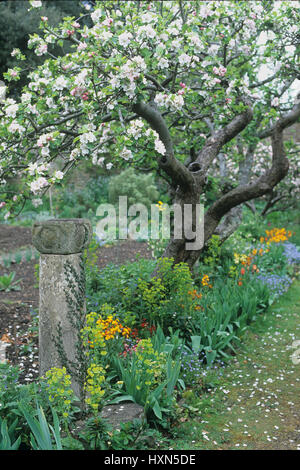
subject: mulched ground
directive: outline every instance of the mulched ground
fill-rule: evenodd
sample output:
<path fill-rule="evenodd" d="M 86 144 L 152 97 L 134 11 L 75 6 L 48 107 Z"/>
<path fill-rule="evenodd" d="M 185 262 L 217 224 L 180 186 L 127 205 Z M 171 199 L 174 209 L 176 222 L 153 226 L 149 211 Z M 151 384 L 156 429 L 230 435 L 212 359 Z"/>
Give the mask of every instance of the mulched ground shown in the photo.
<path fill-rule="evenodd" d="M 38 375 L 38 340 L 36 332 L 37 327 L 36 314 L 38 310 L 39 292 L 35 275 L 35 265 L 39 262 L 34 259 L 30 261 L 23 260 L 19 263 L 13 263 L 8 267 L 1 264 L 1 256 L 7 257 L 7 253 L 15 253 L 32 246 L 31 228 L 12 226 L 0 224 L 0 276 L 15 271 L 15 280 L 21 280 L 19 284 L 21 290 L 5 292 L 0 291 L 0 340 L 9 342 L 9 346 L 6 350 L 6 357 L 12 365 L 19 365 L 21 369 L 20 382 L 24 383 L 34 380 Z M 116 244 L 99 248 L 98 263 L 99 269 L 111 263 L 116 264 L 124 264 L 136 260 L 137 255 L 143 258 L 151 258 L 151 252 L 146 243 L 130 240 L 126 240 Z"/>

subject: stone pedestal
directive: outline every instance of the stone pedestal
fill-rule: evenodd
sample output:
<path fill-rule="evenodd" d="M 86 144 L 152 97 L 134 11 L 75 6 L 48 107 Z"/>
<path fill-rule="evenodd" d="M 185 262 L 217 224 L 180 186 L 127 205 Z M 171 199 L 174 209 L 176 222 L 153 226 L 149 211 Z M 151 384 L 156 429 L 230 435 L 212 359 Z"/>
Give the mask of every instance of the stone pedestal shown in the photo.
<path fill-rule="evenodd" d="M 63 365 L 62 355 L 58 350 L 56 342 L 61 338 L 61 346 L 66 359 L 76 368 L 78 356 L 76 349 L 80 335 L 68 313 L 69 306 L 67 299 L 67 294 L 71 297 L 80 291 L 84 292 L 83 287 L 78 284 L 84 277 L 82 258 L 83 250 L 88 246 L 92 231 L 91 223 L 86 219 L 56 219 L 34 223 L 32 237 L 33 246 L 40 252 L 39 297 L 39 372 L 41 376 L 52 367 L 59 367 Z M 72 387 L 77 397 L 81 397 L 81 386 L 77 377 L 72 376 Z M 71 271 L 77 275 L 72 279 L 72 289 L 66 273 Z M 85 314 L 85 298 L 83 294 L 82 303 L 78 308 Z"/>

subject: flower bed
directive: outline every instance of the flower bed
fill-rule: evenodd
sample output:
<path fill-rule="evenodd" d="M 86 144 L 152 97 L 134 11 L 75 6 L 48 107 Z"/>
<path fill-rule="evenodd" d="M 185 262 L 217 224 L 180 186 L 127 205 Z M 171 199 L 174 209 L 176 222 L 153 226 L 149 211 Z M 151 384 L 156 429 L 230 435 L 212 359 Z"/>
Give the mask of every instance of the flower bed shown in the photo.
<path fill-rule="evenodd" d="M 290 240 L 292 234 L 282 229 L 272 229 L 254 243 L 242 246 L 239 252 L 218 246 L 218 239 L 214 239 L 206 256 L 206 263 L 200 263 L 193 276 L 185 263 L 173 266 L 173 259 L 141 260 L 122 266 L 109 265 L 100 271 L 91 252 L 87 264 L 87 307 L 86 326 L 80 331 L 85 360 L 81 366 L 85 372 L 84 392 L 85 396 L 80 409 L 71 387 L 71 379 L 67 364 L 62 368 L 52 368 L 44 377 L 29 385 L 16 386 L 18 370 L 3 363 L 2 370 L 0 399 L 4 406 L 0 410 L 0 419 L 6 418 L 11 424 L 11 428 L 2 428 L 2 437 L 9 448 L 21 445 L 12 423 L 17 415 L 19 434 L 25 447 L 49 449 L 58 448 L 64 443 L 65 448 L 121 448 L 126 445 L 115 431 L 110 430 L 100 418 L 101 411 L 104 405 L 131 401 L 143 407 L 147 424 L 147 433 L 151 433 L 152 424 L 168 429 L 179 415 L 181 398 L 187 395 L 189 390 L 201 389 L 212 368 L 221 368 L 233 355 L 245 330 L 274 300 L 287 291 L 292 281 L 294 265 L 300 258 L 299 250 Z M 129 423 L 122 437 L 128 441 L 128 435 L 137 436 L 145 425 Z M 84 417 L 85 426 L 83 431 L 75 428 L 79 416 Z M 28 425 L 32 433 L 31 441 L 28 437 Z M 18 403 L 18 415 L 12 403 Z M 155 267 L 157 275 L 153 278 L 152 273 Z M 51 429 L 46 420 L 54 424 Z"/>

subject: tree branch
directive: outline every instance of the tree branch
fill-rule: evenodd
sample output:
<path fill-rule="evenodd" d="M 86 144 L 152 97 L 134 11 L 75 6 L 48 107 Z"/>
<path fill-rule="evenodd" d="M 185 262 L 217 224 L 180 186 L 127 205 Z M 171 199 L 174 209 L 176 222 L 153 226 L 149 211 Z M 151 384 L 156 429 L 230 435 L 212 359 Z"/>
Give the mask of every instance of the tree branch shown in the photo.
<path fill-rule="evenodd" d="M 272 153 L 272 167 L 253 183 L 241 185 L 235 188 L 224 195 L 211 206 L 207 212 L 207 216 L 214 220 L 218 224 L 222 217 L 232 208 L 242 203 L 262 196 L 273 189 L 286 175 L 289 167 L 289 163 L 285 153 L 283 141 L 283 130 L 296 122 L 300 116 L 300 103 L 297 103 L 287 115 L 277 120 L 271 131 Z"/>
<path fill-rule="evenodd" d="M 171 177 L 173 187 L 179 185 L 184 190 L 190 189 L 194 184 L 194 180 L 192 175 L 188 169 L 180 162 L 175 158 L 174 154 L 173 143 L 166 123 L 162 116 L 156 108 L 150 104 L 140 102 L 134 104 L 132 107 L 133 111 L 140 117 L 144 118 L 154 131 L 155 130 L 158 134 L 160 139 L 165 146 L 166 152 L 159 160 L 159 167 L 163 170 Z"/>
<path fill-rule="evenodd" d="M 263 139 L 271 136 L 274 131 L 276 126 L 278 126 L 283 130 L 296 122 L 299 117 L 300 111 L 300 104 L 298 101 L 289 112 L 288 112 L 283 116 L 272 126 L 267 129 L 261 131 L 258 135 L 259 139 Z"/>
<path fill-rule="evenodd" d="M 211 162 L 218 154 L 223 145 L 230 141 L 244 129 L 249 123 L 252 120 L 253 114 L 252 108 L 248 99 L 243 97 L 242 100 L 247 107 L 245 111 L 233 118 L 234 119 L 223 128 L 213 133 L 199 153 L 196 160 L 199 164 L 203 172 L 206 173 L 207 169 L 208 169 Z"/>

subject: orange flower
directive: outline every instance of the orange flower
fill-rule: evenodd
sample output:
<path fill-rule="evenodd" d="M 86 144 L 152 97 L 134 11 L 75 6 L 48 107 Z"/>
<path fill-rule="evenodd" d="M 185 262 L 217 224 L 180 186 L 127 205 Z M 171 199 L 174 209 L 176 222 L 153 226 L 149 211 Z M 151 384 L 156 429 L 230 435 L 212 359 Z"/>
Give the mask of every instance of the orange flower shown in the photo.
<path fill-rule="evenodd" d="M 254 271 L 257 270 L 257 266 L 254 264 L 252 268 Z"/>
<path fill-rule="evenodd" d="M 245 268 L 241 268 L 241 275 L 244 275 L 245 273 Z"/>
<path fill-rule="evenodd" d="M 239 286 L 243 286 L 241 285 L 243 284 L 241 280 L 239 280 L 238 283 Z"/>
<path fill-rule="evenodd" d="M 200 298 L 198 299 L 202 298 L 202 294 L 201 293 L 197 293 L 197 290 L 195 289 L 192 291 L 188 291 L 188 294 L 192 296 L 193 299 L 198 298 Z"/>

